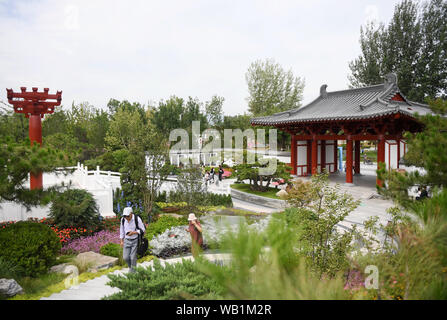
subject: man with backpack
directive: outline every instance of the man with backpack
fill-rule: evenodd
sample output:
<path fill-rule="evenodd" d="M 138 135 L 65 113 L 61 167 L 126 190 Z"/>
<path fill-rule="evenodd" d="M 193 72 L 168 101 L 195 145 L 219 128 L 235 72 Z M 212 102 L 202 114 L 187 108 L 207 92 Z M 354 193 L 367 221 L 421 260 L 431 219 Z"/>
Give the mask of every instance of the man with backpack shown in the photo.
<path fill-rule="evenodd" d="M 145 226 L 140 216 L 134 215 L 131 207 L 125 207 L 123 211 L 123 217 L 121 221 L 120 228 L 120 244 L 123 249 L 123 258 L 129 267 L 131 272 L 135 272 L 135 269 L 137 261 L 137 252 L 138 248 L 141 243 L 145 230 Z"/>

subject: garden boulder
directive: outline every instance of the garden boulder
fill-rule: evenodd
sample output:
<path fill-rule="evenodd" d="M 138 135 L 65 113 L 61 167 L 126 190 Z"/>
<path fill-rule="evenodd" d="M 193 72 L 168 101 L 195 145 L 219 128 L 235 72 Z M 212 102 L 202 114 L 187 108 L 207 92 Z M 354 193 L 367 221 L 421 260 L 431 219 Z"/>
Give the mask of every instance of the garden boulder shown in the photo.
<path fill-rule="evenodd" d="M 84 252 L 77 255 L 76 259 L 79 261 L 83 261 L 85 264 L 90 266 L 90 267 L 89 271 L 100 270 L 110 268 L 118 264 L 118 258 L 114 257 L 107 256 L 91 251 L 87 251 L 89 252 Z"/>
<path fill-rule="evenodd" d="M 3 296 L 11 297 L 24 292 L 21 286 L 13 279 L 6 279 L 2 278 L 4 279 L 0 279 L 0 294 L 5 295 Z"/>

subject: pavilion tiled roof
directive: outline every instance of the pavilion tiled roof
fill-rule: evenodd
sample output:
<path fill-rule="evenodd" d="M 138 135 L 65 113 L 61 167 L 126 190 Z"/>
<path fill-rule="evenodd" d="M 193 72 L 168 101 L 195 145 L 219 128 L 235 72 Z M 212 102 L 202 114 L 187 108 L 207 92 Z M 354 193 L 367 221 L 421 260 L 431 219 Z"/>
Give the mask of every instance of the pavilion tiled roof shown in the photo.
<path fill-rule="evenodd" d="M 426 105 L 410 101 L 403 96 L 397 85 L 396 77 L 393 73 L 387 76 L 385 83 L 366 87 L 330 92 L 326 92 L 326 85 L 323 85 L 320 90 L 320 96 L 310 103 L 304 106 L 286 111 L 274 114 L 270 116 L 259 117 L 251 119 L 251 125 L 283 125 L 295 123 L 347 120 L 356 120 L 371 119 L 400 113 L 414 118 L 416 112 L 420 115 L 424 115 L 431 112 L 430 108 Z M 398 97 L 399 101 L 393 100 L 393 97 Z"/>

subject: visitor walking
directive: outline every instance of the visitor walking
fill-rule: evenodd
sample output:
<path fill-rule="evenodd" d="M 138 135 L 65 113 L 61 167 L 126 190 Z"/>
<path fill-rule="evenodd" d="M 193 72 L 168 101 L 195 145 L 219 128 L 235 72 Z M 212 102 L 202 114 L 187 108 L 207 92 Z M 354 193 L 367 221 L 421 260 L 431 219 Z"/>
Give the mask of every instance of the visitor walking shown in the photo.
<path fill-rule="evenodd" d="M 187 231 L 191 234 L 191 238 L 192 244 L 191 250 L 193 257 L 197 257 L 201 250 L 203 242 L 202 229 L 201 225 L 194 213 L 190 213 L 188 217 L 189 225 L 189 227 L 185 230 Z"/>
<path fill-rule="evenodd" d="M 123 217 L 120 224 L 120 244 L 123 249 L 123 259 L 127 264 L 130 269 L 130 272 L 135 272 L 135 269 L 137 261 L 137 256 L 138 242 L 140 234 L 145 233 L 145 227 L 143 222 L 140 217 L 135 216 L 131 207 L 125 207 L 123 210 Z M 136 218 L 138 220 L 136 223 Z"/>
<path fill-rule="evenodd" d="M 210 173 L 212 182 L 214 183 L 214 179 L 215 173 L 214 167 L 212 168 L 211 169 Z"/>
<path fill-rule="evenodd" d="M 222 181 L 222 176 L 223 178 L 224 171 L 222 167 L 223 166 L 219 166 L 218 177 L 219 177 L 219 181 Z"/>

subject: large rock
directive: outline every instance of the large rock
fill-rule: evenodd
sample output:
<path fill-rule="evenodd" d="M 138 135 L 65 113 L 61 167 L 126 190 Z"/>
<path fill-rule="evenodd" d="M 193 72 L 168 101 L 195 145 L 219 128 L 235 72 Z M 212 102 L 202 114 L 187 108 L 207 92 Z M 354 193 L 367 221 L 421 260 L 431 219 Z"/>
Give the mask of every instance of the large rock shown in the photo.
<path fill-rule="evenodd" d="M 67 274 L 71 274 L 76 272 L 78 271 L 76 266 L 67 263 L 63 263 L 63 264 L 56 265 L 52 267 L 51 267 L 49 271 L 52 272 Z"/>
<path fill-rule="evenodd" d="M 282 199 L 283 199 L 288 195 L 287 191 L 283 190 L 281 190 L 277 192 L 276 195 L 277 196 Z"/>
<path fill-rule="evenodd" d="M 9 297 L 15 296 L 17 294 L 23 293 L 23 290 L 21 286 L 13 279 L 0 279 L 0 294 Z"/>
<path fill-rule="evenodd" d="M 88 252 L 84 252 L 77 255 L 76 259 L 88 265 L 90 265 L 90 267 L 89 271 L 93 271 L 110 268 L 114 266 L 118 263 L 118 258 L 114 257 L 107 256 L 97 253 L 90 251 Z"/>

